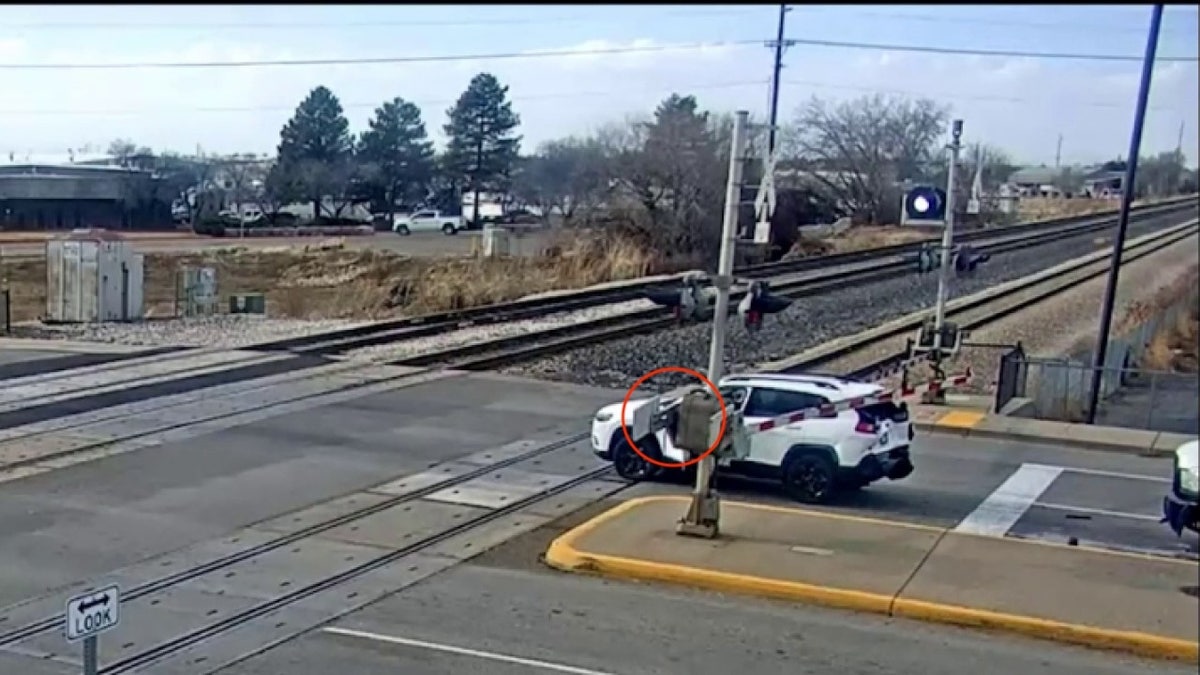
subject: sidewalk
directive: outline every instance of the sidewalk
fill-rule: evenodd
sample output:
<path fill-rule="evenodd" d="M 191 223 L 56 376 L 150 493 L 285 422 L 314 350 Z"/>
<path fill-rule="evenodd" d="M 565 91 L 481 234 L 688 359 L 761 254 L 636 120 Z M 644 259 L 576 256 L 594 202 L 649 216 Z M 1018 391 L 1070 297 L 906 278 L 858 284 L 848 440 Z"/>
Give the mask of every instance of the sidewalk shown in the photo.
<path fill-rule="evenodd" d="M 1184 434 L 1105 426 L 1039 420 L 991 414 L 978 408 L 921 404 L 910 404 L 912 418 L 918 430 L 929 432 L 1078 447 L 1086 449 L 1122 452 L 1154 457 L 1171 457 L 1178 446 L 1195 438 Z"/>
<path fill-rule="evenodd" d="M 547 563 L 561 570 L 690 586 L 1024 634 L 1029 636 L 1168 659 L 1200 660 L 1200 600 L 1181 589 L 1198 585 L 1198 564 L 1145 556 L 955 533 L 947 529 L 780 507 L 722 502 L 722 537 L 711 541 L 675 535 L 675 524 L 686 509 L 688 497 L 656 496 L 631 500 L 566 533 L 552 543 L 545 556 Z"/>

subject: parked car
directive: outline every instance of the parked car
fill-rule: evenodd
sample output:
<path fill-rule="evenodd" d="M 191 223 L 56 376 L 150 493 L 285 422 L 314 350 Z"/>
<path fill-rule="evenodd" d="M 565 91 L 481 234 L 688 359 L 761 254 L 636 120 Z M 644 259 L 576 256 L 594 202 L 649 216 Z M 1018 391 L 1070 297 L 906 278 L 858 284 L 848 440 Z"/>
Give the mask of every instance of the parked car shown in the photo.
<path fill-rule="evenodd" d="M 1163 499 L 1163 522 L 1167 523 L 1177 535 L 1181 537 L 1184 528 L 1200 534 L 1200 441 L 1192 440 L 1178 447 L 1175 453 L 1171 490 Z"/>
<path fill-rule="evenodd" d="M 393 216 L 393 232 L 402 235 L 408 235 L 414 232 L 426 232 L 439 231 L 447 235 L 453 235 L 466 228 L 466 224 L 461 216 L 443 214 L 435 210 L 421 210 L 410 215 L 398 214 Z"/>
<path fill-rule="evenodd" d="M 718 463 L 718 471 L 780 481 L 789 496 L 803 503 L 825 503 L 840 491 L 857 489 L 886 477 L 891 480 L 902 480 L 914 470 L 909 449 L 915 435 L 906 404 L 883 402 L 778 427 L 750 435 L 750 455 L 739 461 L 723 459 Z M 717 386 L 728 407 L 741 411 L 746 425 L 753 425 L 790 413 L 885 392 L 877 385 L 831 377 L 800 375 L 752 374 L 725 377 Z M 618 418 L 623 404 L 615 403 L 600 409 L 593 418 L 591 441 L 595 455 L 612 463 L 620 476 L 633 481 L 658 479 L 668 470 L 646 461 L 630 448 Z M 666 462 L 684 462 L 690 457 L 686 451 L 674 447 L 669 428 L 638 445 L 639 449 Z M 633 410 L 651 399 L 629 402 L 626 423 L 631 423 Z"/>

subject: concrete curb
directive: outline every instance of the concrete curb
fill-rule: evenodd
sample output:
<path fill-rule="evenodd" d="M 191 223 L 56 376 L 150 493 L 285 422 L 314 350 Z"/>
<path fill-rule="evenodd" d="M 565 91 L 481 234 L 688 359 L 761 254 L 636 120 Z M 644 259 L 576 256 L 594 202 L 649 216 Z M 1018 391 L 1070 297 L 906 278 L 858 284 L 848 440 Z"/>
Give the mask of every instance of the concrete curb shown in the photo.
<path fill-rule="evenodd" d="M 543 559 L 549 566 L 565 572 L 593 574 L 611 578 L 663 583 L 737 594 L 777 599 L 952 625 L 1008 632 L 1046 640 L 1094 648 L 1126 652 L 1155 659 L 1200 661 L 1200 643 L 1133 631 L 1123 631 L 925 601 L 908 599 L 852 589 L 820 586 L 589 552 L 578 549 L 574 543 L 604 523 L 646 503 L 665 500 L 678 501 L 676 497 L 650 496 L 631 499 L 599 515 L 556 538 L 547 549 Z"/>
<path fill-rule="evenodd" d="M 1156 447 L 1159 432 L 1146 432 L 1146 443 L 1125 443 L 1106 440 L 1067 438 L 1034 433 L 1026 433 L 940 425 L 936 422 L 916 422 L 916 428 L 920 431 L 933 434 L 958 436 L 966 438 L 974 438 L 1064 446 L 1081 449 L 1130 454 L 1154 458 L 1171 457 L 1175 448 L 1168 449 Z"/>

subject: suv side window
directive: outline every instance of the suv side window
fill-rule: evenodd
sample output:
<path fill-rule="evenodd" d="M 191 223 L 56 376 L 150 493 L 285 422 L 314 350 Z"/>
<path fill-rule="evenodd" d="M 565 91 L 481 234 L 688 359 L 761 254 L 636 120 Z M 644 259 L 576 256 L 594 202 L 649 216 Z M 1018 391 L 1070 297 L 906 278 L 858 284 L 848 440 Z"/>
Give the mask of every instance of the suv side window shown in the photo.
<path fill-rule="evenodd" d="M 739 386 L 728 385 L 719 387 L 719 391 L 727 406 L 730 410 L 735 411 L 740 410 L 746 402 L 748 392 L 748 388 L 744 386 Z"/>
<path fill-rule="evenodd" d="M 828 402 L 824 397 L 813 394 L 780 389 L 761 388 L 756 387 L 752 392 L 744 412 L 747 417 L 774 417 L 808 408 L 816 407 Z"/>
<path fill-rule="evenodd" d="M 430 211 L 420 211 L 413 215 L 412 219 L 428 219 L 434 217 L 434 212 Z"/>

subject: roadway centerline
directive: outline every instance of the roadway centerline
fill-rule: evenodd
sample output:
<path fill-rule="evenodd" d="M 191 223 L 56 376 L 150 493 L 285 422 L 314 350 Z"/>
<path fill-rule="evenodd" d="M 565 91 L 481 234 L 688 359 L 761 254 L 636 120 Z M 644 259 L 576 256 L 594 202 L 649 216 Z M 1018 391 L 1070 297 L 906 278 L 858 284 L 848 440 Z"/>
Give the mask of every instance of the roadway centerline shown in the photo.
<path fill-rule="evenodd" d="M 336 627 L 324 627 L 321 632 L 332 634 L 405 646 L 485 660 L 525 666 L 536 669 L 575 675 L 613 675 L 612 673 L 547 661 L 514 656 L 493 652 L 427 641 Z"/>
<path fill-rule="evenodd" d="M 1034 505 L 1042 508 L 1073 513 L 1131 519 L 1159 523 L 1162 517 L 1159 516 L 1079 506 L 1077 506 L 1037 501 Z"/>

